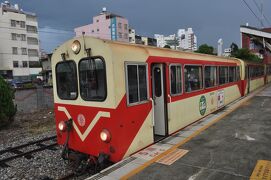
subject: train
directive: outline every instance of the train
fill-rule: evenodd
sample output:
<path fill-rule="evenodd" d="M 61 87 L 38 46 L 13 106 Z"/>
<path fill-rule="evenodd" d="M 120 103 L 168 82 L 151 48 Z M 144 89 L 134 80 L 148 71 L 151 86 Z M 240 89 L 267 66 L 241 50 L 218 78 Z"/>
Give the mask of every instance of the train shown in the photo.
<path fill-rule="evenodd" d="M 63 145 L 63 151 L 62 155 L 64 159 L 87 159 L 96 164 L 101 164 L 107 161 L 115 163 L 161 140 L 212 113 L 222 108 L 228 104 L 250 93 L 256 89 L 263 86 L 271 81 L 271 65 L 256 63 L 228 57 L 221 57 L 210 55 L 132 44 L 100 39 L 83 35 L 69 40 L 57 48 L 52 55 L 52 69 L 55 115 L 57 139 L 59 145 Z"/>

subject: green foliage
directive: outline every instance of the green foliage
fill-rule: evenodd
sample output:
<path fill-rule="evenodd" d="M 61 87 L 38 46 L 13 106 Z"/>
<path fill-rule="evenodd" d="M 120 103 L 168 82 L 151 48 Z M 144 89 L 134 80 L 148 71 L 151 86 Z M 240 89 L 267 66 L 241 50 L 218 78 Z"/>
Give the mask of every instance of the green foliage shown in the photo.
<path fill-rule="evenodd" d="M 232 51 L 231 50 L 231 54 L 233 54 L 237 52 L 239 48 L 238 49 L 238 45 L 234 43 L 232 43 L 230 47 Z"/>
<path fill-rule="evenodd" d="M 213 55 L 214 53 L 213 54 L 214 48 L 213 47 L 206 44 L 201 44 L 203 45 L 200 45 L 197 51 L 194 52 L 205 54 L 209 54 Z"/>
<path fill-rule="evenodd" d="M 0 77 L 0 128 L 6 125 L 7 125 L 13 121 L 16 111 L 17 110 L 16 107 L 13 102 L 14 93 L 13 91 L 1 76 Z"/>
<path fill-rule="evenodd" d="M 262 59 L 260 58 L 256 55 L 250 52 L 250 50 L 246 48 L 242 48 L 240 49 L 239 49 L 235 52 L 232 53 L 232 56 L 237 58 L 250 61 L 257 62 L 262 62 Z"/>

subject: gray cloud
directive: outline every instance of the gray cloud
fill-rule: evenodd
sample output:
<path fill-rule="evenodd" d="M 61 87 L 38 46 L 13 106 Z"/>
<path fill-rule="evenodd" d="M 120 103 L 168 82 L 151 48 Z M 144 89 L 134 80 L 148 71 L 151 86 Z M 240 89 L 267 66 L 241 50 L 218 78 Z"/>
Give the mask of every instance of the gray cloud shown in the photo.
<path fill-rule="evenodd" d="M 152 36 L 156 33 L 165 34 L 175 34 L 178 28 L 185 28 L 192 27 L 198 37 L 199 44 L 206 43 L 216 46 L 218 38 L 223 38 L 224 42 L 224 48 L 228 47 L 231 42 L 240 43 L 239 27 L 247 22 L 252 26 L 259 27 L 259 23 L 253 15 L 241 0 L 113 0 L 27 0 L 12 0 L 11 3 L 19 3 L 24 10 L 34 12 L 39 16 L 39 26 L 42 28 L 49 27 L 54 30 L 73 31 L 74 27 L 92 23 L 92 17 L 100 12 L 102 7 L 106 6 L 108 10 L 126 17 L 129 21 L 130 26 L 134 27 L 138 34 Z M 46 33 L 48 35 L 41 35 L 42 48 L 49 51 L 55 48 L 56 44 L 61 44 L 68 36 L 64 38 L 60 34 L 56 35 Z M 265 16 L 271 21 L 270 1 L 264 0 L 264 8 Z M 260 14 L 252 0 L 246 0 L 257 14 L 260 18 Z M 265 25 L 271 25 L 265 22 Z"/>

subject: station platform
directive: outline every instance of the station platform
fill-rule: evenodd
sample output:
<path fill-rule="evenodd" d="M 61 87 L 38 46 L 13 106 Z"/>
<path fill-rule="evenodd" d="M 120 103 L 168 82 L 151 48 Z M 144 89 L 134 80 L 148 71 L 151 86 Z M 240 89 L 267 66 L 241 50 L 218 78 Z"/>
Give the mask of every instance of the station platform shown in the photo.
<path fill-rule="evenodd" d="M 242 179 L 261 180 L 271 180 L 271 85 L 260 89 L 243 98 L 228 105 L 223 109 L 208 116 L 171 136 L 151 146 L 112 166 L 87 179 L 95 179 L 109 180 L 113 179 L 126 179 L 139 180 L 143 179 L 154 180 L 160 179 L 193 180 L 238 180 Z"/>

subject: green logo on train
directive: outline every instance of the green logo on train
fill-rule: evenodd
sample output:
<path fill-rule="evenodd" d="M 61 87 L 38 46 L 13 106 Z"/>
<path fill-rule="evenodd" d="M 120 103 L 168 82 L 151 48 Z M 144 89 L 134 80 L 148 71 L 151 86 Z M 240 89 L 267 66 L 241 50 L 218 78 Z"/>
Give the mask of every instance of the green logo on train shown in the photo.
<path fill-rule="evenodd" d="M 207 106 L 207 104 L 205 96 L 201 96 L 199 103 L 199 110 L 201 115 L 203 116 L 205 114 Z"/>

